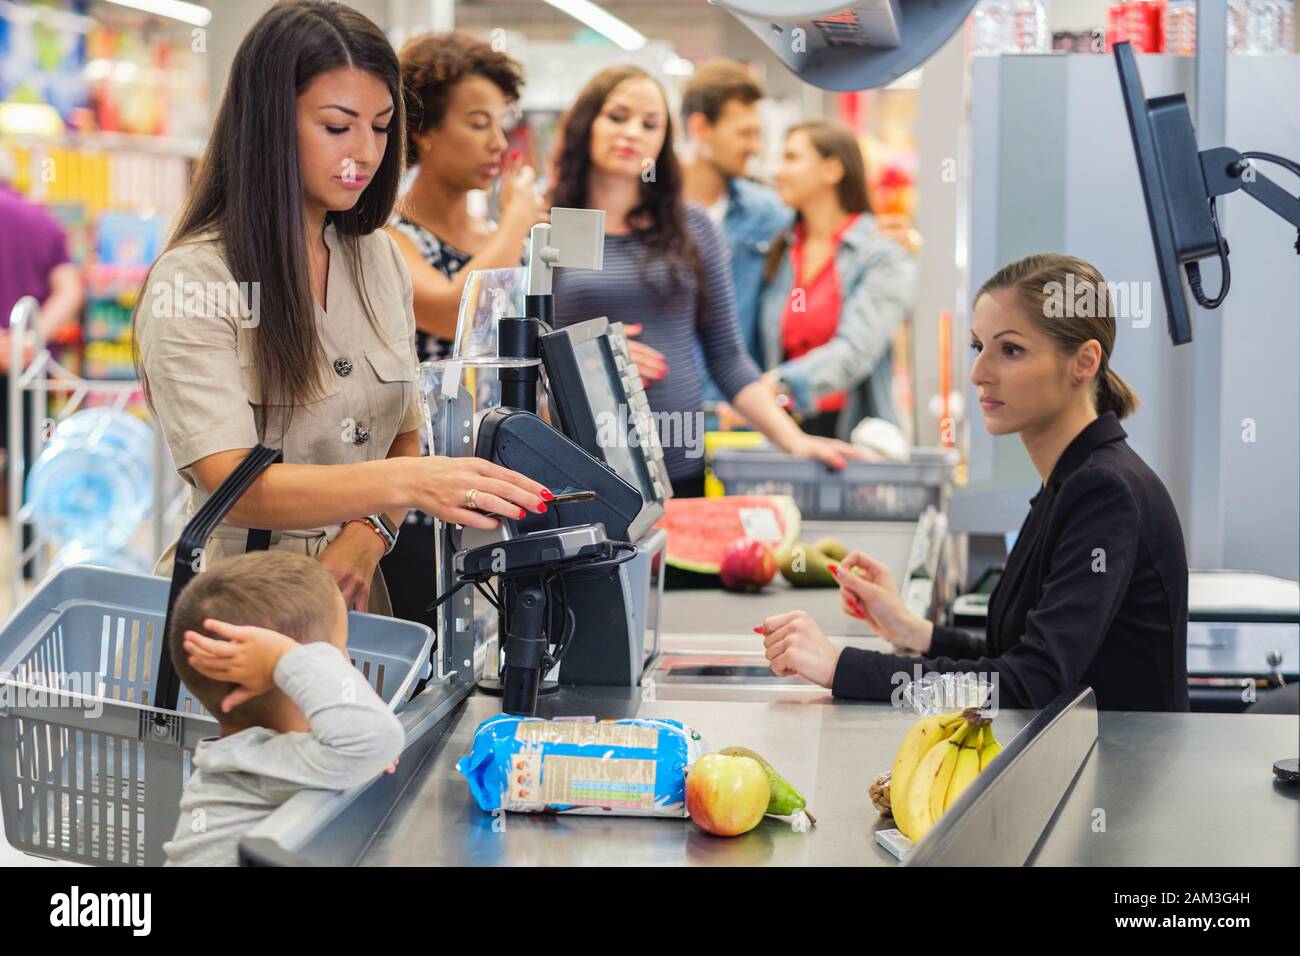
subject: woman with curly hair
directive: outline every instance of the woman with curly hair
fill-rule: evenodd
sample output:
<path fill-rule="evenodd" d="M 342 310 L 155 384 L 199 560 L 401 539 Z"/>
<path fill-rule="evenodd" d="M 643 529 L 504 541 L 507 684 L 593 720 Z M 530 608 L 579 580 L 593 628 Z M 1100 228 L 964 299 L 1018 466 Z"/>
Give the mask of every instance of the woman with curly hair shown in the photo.
<path fill-rule="evenodd" d="M 399 55 L 406 106 L 406 164 L 417 167 L 411 186 L 388 229 L 411 275 L 418 356 L 422 362 L 449 357 L 465 281 L 472 270 L 518 267 L 530 228 L 547 217 L 541 198 L 534 191 L 535 170 L 508 157 L 506 130 L 523 84 L 521 65 L 489 44 L 459 31 L 420 34 L 403 45 Z M 435 626 L 435 614 L 427 608 L 435 596 L 431 570 L 435 562 L 436 534 L 433 515 L 414 509 L 407 514 L 401 538 L 382 562 L 397 616 Z M 500 177 L 500 219 L 495 223 L 471 211 L 469 193 L 489 187 Z"/>

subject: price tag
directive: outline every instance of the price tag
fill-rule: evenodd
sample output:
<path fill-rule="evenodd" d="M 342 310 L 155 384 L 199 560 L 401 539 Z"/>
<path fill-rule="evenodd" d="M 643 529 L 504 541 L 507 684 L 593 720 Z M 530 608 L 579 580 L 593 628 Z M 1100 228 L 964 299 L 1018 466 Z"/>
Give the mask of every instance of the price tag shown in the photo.
<path fill-rule="evenodd" d="M 770 508 L 761 507 L 739 509 L 739 517 L 746 537 L 759 541 L 770 543 L 780 543 L 783 537 L 780 525 L 774 510 Z"/>

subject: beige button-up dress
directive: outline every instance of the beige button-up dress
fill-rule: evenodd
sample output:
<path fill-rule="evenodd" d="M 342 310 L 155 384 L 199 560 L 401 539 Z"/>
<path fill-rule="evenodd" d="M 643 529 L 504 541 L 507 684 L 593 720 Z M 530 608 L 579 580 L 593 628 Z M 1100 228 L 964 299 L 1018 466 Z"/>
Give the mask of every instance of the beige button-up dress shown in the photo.
<path fill-rule="evenodd" d="M 282 449 L 285 463 L 333 465 L 384 459 L 396 435 L 419 428 L 424 419 L 418 396 L 411 279 L 393 240 L 382 229 L 360 239 L 362 275 L 380 331 L 370 323 L 333 224 L 323 232 L 329 255 L 326 310 L 316 303 L 317 330 L 323 347 L 321 389 L 315 398 L 294 408 L 267 407 L 264 435 L 258 435 L 255 411 L 263 402 L 255 361 L 259 316 L 255 286 L 238 286 L 225 264 L 216 238 L 185 243 L 168 251 L 156 262 L 139 308 L 136 333 L 154 407 L 179 473 L 190 488 L 186 520 L 209 498 L 191 468 L 196 461 L 221 451 L 252 448 L 259 441 Z M 272 532 L 272 546 L 318 557 L 342 525 Z M 203 551 L 204 566 L 245 550 L 248 530 L 221 523 Z M 375 613 L 390 613 L 387 592 L 377 568 L 369 608 Z M 154 573 L 171 576 L 175 543 L 159 559 Z"/>

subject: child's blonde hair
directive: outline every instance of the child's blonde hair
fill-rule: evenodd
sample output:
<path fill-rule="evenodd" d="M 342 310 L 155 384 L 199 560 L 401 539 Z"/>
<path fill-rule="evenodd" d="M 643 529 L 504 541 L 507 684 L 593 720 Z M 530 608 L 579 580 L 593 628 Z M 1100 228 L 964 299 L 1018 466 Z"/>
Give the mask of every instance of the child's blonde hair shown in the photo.
<path fill-rule="evenodd" d="M 186 630 L 219 639 L 202 628 L 204 619 L 211 618 L 238 625 L 253 625 L 278 631 L 303 644 L 330 640 L 335 624 L 340 593 L 334 579 L 316 559 L 285 551 L 258 551 L 227 558 L 195 577 L 181 592 L 173 609 L 167 644 L 174 666 L 186 686 L 211 714 L 226 722 L 251 726 L 260 723 L 257 698 L 222 714 L 219 703 L 236 686 L 207 677 L 190 666 L 183 644 Z"/>

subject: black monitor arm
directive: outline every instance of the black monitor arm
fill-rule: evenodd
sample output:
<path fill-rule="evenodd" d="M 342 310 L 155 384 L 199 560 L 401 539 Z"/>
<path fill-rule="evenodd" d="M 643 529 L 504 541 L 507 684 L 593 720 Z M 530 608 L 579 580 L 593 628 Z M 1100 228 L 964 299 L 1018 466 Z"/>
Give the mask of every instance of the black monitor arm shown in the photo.
<path fill-rule="evenodd" d="M 1218 147 L 1198 153 L 1210 207 L 1210 217 L 1218 247 L 1222 278 L 1218 295 L 1211 299 L 1203 292 L 1198 261 L 1188 262 L 1185 267 L 1189 286 L 1198 303 L 1206 309 L 1217 308 L 1225 299 L 1230 287 L 1229 247 L 1220 230 L 1215 203 L 1217 197 L 1240 189 L 1281 217 L 1297 227 L 1296 251 L 1300 254 L 1300 201 L 1271 180 L 1257 172 L 1253 160 L 1260 159 L 1278 164 L 1300 176 L 1300 165 L 1271 153 L 1257 152 L 1242 153 L 1229 147 Z"/>

